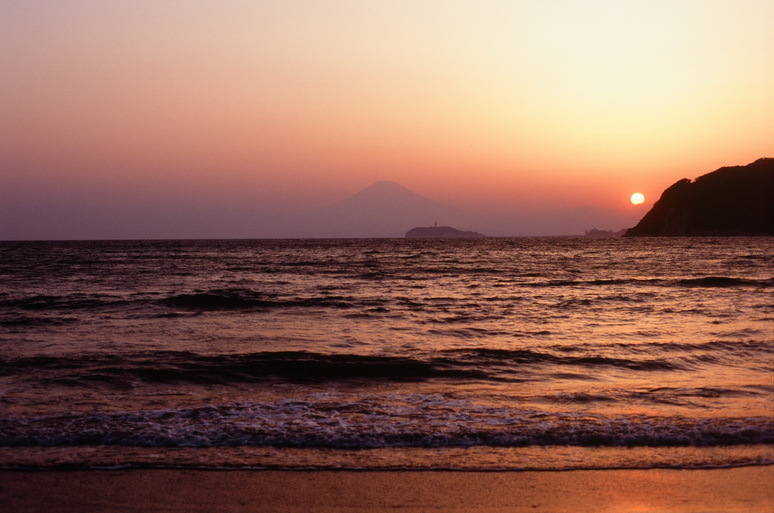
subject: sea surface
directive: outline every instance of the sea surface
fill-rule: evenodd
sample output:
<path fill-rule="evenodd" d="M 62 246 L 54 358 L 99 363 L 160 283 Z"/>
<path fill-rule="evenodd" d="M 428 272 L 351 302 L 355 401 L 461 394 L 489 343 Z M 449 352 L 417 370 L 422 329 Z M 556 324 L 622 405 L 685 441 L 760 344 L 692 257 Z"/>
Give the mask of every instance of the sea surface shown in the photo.
<path fill-rule="evenodd" d="M 508 238 L 464 240 L 273 240 L 61 242 L 0 242 L 0 468 L 104 468 L 477 469 L 713 468 L 774 463 L 774 238 Z"/>

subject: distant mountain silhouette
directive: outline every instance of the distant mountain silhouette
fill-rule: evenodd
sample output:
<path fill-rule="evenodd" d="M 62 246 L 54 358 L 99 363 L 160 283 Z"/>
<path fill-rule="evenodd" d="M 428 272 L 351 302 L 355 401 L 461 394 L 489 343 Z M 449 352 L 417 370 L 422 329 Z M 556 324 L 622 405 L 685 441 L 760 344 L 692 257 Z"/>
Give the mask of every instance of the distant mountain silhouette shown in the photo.
<path fill-rule="evenodd" d="M 685 179 L 680 180 L 665 190 L 660 198 L 636 226 L 628 230 L 624 236 L 719 236 L 774 235 L 774 158 L 762 158 L 746 166 L 724 167 L 693 180 Z"/>
<path fill-rule="evenodd" d="M 323 237 L 403 237 L 407 229 L 421 223 L 440 222 L 457 224 L 464 223 L 466 216 L 464 212 L 456 208 L 434 202 L 392 181 L 380 181 L 335 204 L 318 209 L 308 215 L 304 223 L 304 236 Z"/>
<path fill-rule="evenodd" d="M 405 234 L 405 238 L 483 238 L 486 236 L 479 233 L 471 231 L 464 231 L 447 226 L 434 226 L 432 227 L 417 227 L 410 230 Z"/>

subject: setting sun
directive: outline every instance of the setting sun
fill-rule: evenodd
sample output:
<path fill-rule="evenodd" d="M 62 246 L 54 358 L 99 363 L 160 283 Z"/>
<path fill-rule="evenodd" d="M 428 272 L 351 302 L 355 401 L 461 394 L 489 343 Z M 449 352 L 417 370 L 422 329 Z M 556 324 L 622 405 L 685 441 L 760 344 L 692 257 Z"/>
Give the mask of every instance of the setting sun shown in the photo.
<path fill-rule="evenodd" d="M 642 193 L 636 192 L 631 195 L 630 200 L 632 204 L 637 205 L 641 204 L 645 201 L 645 197 Z"/>

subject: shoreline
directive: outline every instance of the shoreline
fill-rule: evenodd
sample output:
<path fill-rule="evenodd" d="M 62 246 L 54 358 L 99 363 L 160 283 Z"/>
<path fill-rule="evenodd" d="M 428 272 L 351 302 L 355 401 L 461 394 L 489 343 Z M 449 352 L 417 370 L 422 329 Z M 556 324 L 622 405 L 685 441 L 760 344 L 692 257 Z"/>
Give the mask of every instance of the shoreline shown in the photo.
<path fill-rule="evenodd" d="M 61 513 L 88 511 L 159 512 L 222 512 L 255 511 L 278 512 L 416 512 L 432 510 L 448 512 L 553 512 L 560 513 L 652 511 L 681 513 L 720 512 L 770 513 L 774 508 L 774 465 L 714 469 L 582 470 L 560 471 L 472 471 L 350 470 L 179 470 L 157 469 L 101 470 L 0 470 L 0 503 L 5 511 L 34 513 L 55 510 Z"/>

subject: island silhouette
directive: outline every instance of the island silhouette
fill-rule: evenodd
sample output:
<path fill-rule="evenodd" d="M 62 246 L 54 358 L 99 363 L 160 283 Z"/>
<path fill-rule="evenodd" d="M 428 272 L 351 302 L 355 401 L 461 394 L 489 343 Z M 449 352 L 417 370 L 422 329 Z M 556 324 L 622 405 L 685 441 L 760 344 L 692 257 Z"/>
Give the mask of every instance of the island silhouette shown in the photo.
<path fill-rule="evenodd" d="M 774 236 L 774 158 L 762 158 L 745 166 L 724 167 L 692 180 L 685 178 L 678 181 L 664 191 L 660 198 L 636 226 L 626 231 L 624 237 L 653 236 Z"/>
<path fill-rule="evenodd" d="M 405 238 L 483 238 L 487 236 L 476 232 L 460 230 L 449 226 L 437 226 L 437 222 L 436 225 L 431 227 L 414 227 L 405 234 Z"/>

